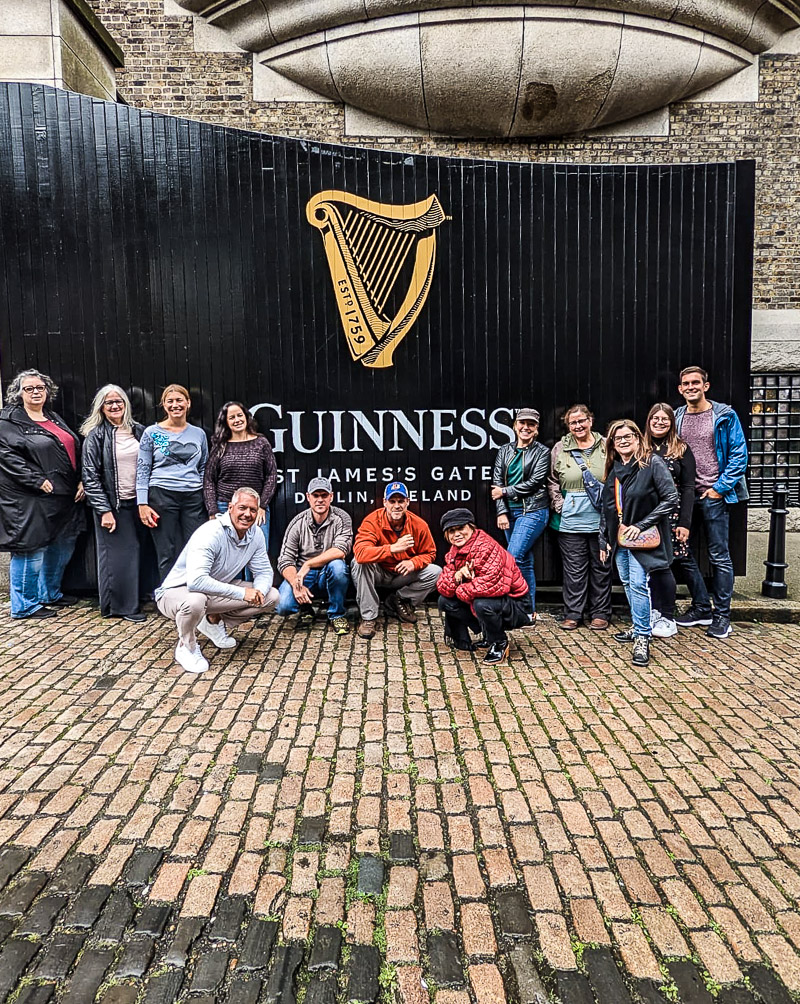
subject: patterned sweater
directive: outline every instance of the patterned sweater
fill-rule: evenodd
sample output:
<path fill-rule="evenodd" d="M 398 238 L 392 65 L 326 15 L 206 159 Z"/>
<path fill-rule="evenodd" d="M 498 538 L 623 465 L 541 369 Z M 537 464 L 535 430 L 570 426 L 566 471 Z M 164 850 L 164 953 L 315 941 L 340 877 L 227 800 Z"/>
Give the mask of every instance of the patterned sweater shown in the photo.
<path fill-rule="evenodd" d="M 235 491 L 242 487 L 250 487 L 259 493 L 262 508 L 266 510 L 275 492 L 277 477 L 275 458 L 269 442 L 265 436 L 259 435 L 255 439 L 238 442 L 228 442 L 221 456 L 215 451 L 206 464 L 203 487 L 205 506 L 209 516 L 215 516 L 218 511 L 217 502 L 229 503 Z"/>

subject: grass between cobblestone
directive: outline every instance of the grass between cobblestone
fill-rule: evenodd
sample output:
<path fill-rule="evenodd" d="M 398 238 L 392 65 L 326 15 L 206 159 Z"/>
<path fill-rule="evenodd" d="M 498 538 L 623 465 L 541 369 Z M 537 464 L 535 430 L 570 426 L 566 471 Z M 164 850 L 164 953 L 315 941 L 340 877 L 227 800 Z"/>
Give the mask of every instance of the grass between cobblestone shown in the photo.
<path fill-rule="evenodd" d="M 247 626 L 235 651 L 209 651 L 211 671 L 193 678 L 173 664 L 174 627 L 154 616 L 143 626 L 106 621 L 84 604 L 35 625 L 0 619 L 0 999 L 23 1002 L 51 987 L 54 1001 L 135 1004 L 184 999 L 267 1000 L 278 982 L 300 1002 L 345 1001 L 358 985 L 383 1004 L 484 1004 L 568 1000 L 565 988 L 580 985 L 603 1004 L 602 968 L 608 961 L 630 1001 L 753 1000 L 800 1000 L 800 626 L 743 624 L 722 644 L 693 629 L 653 645 L 651 666 L 637 669 L 610 633 L 562 632 L 552 619 L 513 635 L 509 665 L 492 666 L 446 648 L 433 610 L 411 626 L 389 620 L 372 642 L 267 617 Z M 253 961 L 246 944 L 262 920 L 276 925 L 274 944 Z M 151 937 L 151 956 L 138 975 L 121 975 L 122 957 Z M 332 929 L 342 934 L 335 956 L 310 969 L 314 947 Z M 186 920 L 196 920 L 198 932 L 180 964 L 168 959 Z M 87 878 L 56 902 L 48 898 L 72 862 Z M 162 934 L 136 931 L 148 906 L 168 907 Z M 360 890 L 358 878 L 373 857 L 384 867 L 380 889 Z M 229 906 L 242 912 L 230 937 L 214 925 Z M 75 913 L 82 893 L 95 889 L 97 915 Z M 111 923 L 113 893 L 131 912 L 122 927 Z M 159 858 L 145 878 L 136 877 L 148 853 Z M 57 905 L 50 927 L 36 920 Z"/>

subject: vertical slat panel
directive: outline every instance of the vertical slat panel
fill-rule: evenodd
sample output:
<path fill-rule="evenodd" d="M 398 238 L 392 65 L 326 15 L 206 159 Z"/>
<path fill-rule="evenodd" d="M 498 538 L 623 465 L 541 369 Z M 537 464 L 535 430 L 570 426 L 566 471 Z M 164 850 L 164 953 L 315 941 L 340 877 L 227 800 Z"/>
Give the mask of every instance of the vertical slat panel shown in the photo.
<path fill-rule="evenodd" d="M 753 165 L 621 166 L 550 165 L 432 158 L 261 136 L 163 116 L 32 85 L 0 84 L 0 363 L 5 381 L 23 366 L 37 365 L 66 386 L 62 409 L 76 426 L 98 385 L 111 379 L 131 389 L 141 419 L 156 419 L 156 402 L 166 381 L 185 382 L 194 393 L 193 419 L 210 430 L 219 405 L 232 396 L 262 407 L 258 417 L 280 448 L 279 463 L 286 474 L 274 512 L 275 537 L 296 509 L 295 494 L 317 470 L 335 470 L 344 502 L 359 520 L 380 494 L 384 468 L 396 476 L 412 467 L 419 511 L 433 524 L 456 499 L 475 508 L 482 525 L 496 526 L 486 482 L 480 478 L 505 434 L 490 424 L 490 413 L 529 403 L 542 411 L 541 437 L 549 443 L 562 434 L 561 412 L 577 399 L 594 407 L 597 429 L 624 413 L 642 421 L 653 399 L 676 400 L 677 371 L 691 361 L 711 367 L 714 397 L 732 401 L 744 418 L 747 414 L 753 202 Z M 331 187 L 387 203 L 408 204 L 436 193 L 450 219 L 439 226 L 435 278 L 426 305 L 387 369 L 369 369 L 351 358 L 341 327 L 320 234 L 305 220 L 308 198 Z M 392 409 L 415 427 L 424 412 L 424 444 L 419 450 L 402 430 L 393 435 Z M 544 539 L 537 560 L 544 581 L 557 574 L 551 539 Z M 382 449 L 356 424 L 355 411 L 385 431 Z M 434 468 L 457 472 L 451 480 L 433 476 Z"/>

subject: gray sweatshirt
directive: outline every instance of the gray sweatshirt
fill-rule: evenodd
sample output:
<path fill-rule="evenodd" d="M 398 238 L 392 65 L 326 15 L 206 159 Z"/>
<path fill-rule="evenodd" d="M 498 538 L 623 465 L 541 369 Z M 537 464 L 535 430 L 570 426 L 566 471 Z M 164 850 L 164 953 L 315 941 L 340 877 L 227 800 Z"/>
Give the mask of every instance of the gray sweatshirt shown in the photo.
<path fill-rule="evenodd" d="M 273 570 L 268 558 L 263 531 L 255 525 L 249 529 L 241 540 L 232 525 L 229 512 L 200 526 L 192 535 L 162 584 L 156 591 L 156 599 L 160 599 L 166 589 L 183 586 L 190 590 L 237 600 L 245 600 L 245 588 L 231 584 L 240 576 L 243 568 L 248 565 L 254 577 L 253 586 L 265 596 L 273 584 Z"/>

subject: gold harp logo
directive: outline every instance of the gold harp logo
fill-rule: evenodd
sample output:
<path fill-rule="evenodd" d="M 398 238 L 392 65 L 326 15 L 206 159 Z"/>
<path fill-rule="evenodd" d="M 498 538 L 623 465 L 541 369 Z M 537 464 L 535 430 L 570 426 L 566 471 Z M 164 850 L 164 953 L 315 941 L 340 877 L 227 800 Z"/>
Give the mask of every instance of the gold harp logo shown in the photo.
<path fill-rule="evenodd" d="M 376 202 L 341 191 L 326 190 L 312 197 L 307 205 L 307 220 L 321 232 L 342 324 L 352 357 L 370 368 L 391 367 L 394 351 L 414 324 L 427 299 L 435 268 L 436 228 L 447 218 L 435 194 L 420 202 L 407 205 L 393 205 Z M 405 293 L 395 291 L 402 279 Z"/>

